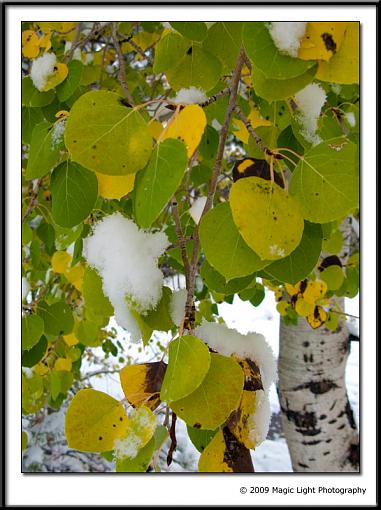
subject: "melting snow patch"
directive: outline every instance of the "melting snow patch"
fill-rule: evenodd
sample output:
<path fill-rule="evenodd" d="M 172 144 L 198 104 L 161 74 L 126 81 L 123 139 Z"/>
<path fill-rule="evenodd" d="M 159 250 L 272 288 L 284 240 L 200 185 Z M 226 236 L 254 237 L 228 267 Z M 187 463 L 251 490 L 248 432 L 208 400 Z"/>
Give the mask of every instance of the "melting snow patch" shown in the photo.
<path fill-rule="evenodd" d="M 24 461 L 26 467 L 28 467 L 34 464 L 42 464 L 44 457 L 44 453 L 42 449 L 38 446 L 34 445 L 30 447 L 29 447 L 26 453 Z"/>
<path fill-rule="evenodd" d="M 54 124 L 52 131 L 51 144 L 53 149 L 62 142 L 66 124 L 66 119 L 61 119 Z"/>
<path fill-rule="evenodd" d="M 284 257 L 285 255 L 285 251 L 276 245 L 271 245 L 270 248 L 270 252 L 272 255 L 276 255 L 280 257 Z"/>
<path fill-rule="evenodd" d="M 135 458 L 137 455 L 142 443 L 141 439 L 136 435 L 132 433 L 129 433 L 126 438 L 116 440 L 114 444 L 114 449 L 115 457 L 120 459 L 125 458 Z"/>
<path fill-rule="evenodd" d="M 250 430 L 249 436 L 250 440 L 254 441 L 257 446 L 266 440 L 270 424 L 271 415 L 271 411 L 269 397 L 266 391 L 258 390 L 255 393 L 255 412 L 250 415 L 248 421 L 248 427 Z"/>
<path fill-rule="evenodd" d="M 243 335 L 233 329 L 229 329 L 225 324 L 211 323 L 204 321 L 199 327 L 195 329 L 195 335 L 207 343 L 210 347 L 223 355 L 228 356 L 235 355 L 241 359 L 248 358 L 256 362 L 260 368 L 263 387 L 266 393 L 267 393 L 272 383 L 277 380 L 277 374 L 276 361 L 272 350 L 270 346 L 266 341 L 263 335 L 256 333 L 250 333 Z"/>
<path fill-rule="evenodd" d="M 189 208 L 189 213 L 196 224 L 198 224 L 200 220 L 206 203 L 207 197 L 198 197 L 193 203 L 190 209 Z"/>
<path fill-rule="evenodd" d="M 345 118 L 351 127 L 355 127 L 356 124 L 356 120 L 354 112 L 348 112 L 345 114 Z"/>
<path fill-rule="evenodd" d="M 44 53 L 42 56 L 34 60 L 33 59 L 30 76 L 32 80 L 34 85 L 38 90 L 43 91 L 48 79 L 54 72 L 54 67 L 56 63 L 56 55 L 53 53 Z"/>
<path fill-rule="evenodd" d="M 28 281 L 24 276 L 22 279 L 22 300 L 25 300 L 30 291 L 30 285 Z"/>
<path fill-rule="evenodd" d="M 276 47 L 281 51 L 293 57 L 297 57 L 300 41 L 304 35 L 307 23 L 305 22 L 272 22 L 267 25 L 268 29 Z"/>
<path fill-rule="evenodd" d="M 183 289 L 173 292 L 171 299 L 170 306 L 170 315 L 175 325 L 179 327 L 184 317 L 185 305 L 186 303 L 187 293 L 186 289 Z"/>
<path fill-rule="evenodd" d="M 156 307 L 162 295 L 163 275 L 157 265 L 158 258 L 165 250 L 169 244 L 168 238 L 163 232 L 149 233 L 139 229 L 133 221 L 124 217 L 119 213 L 114 213 L 96 224 L 93 230 L 93 235 L 84 240 L 84 254 L 89 264 L 98 271 L 103 281 L 103 290 L 110 300 L 115 310 L 115 318 L 118 324 L 129 331 L 133 341 L 139 341 L 140 333 L 137 323 L 130 310 L 134 310 L 142 315 Z"/>
<path fill-rule="evenodd" d="M 180 89 L 176 96 L 170 100 L 177 104 L 201 104 L 207 101 L 208 98 L 202 90 L 193 86 L 189 88 L 184 88 Z"/>
<path fill-rule="evenodd" d="M 318 125 L 318 120 L 323 106 L 326 100 L 326 94 L 323 88 L 319 84 L 313 83 L 308 85 L 303 89 L 294 95 L 298 108 L 298 119 L 303 127 L 301 133 L 303 137 L 314 145 L 316 145 L 322 141 L 316 133 Z"/>

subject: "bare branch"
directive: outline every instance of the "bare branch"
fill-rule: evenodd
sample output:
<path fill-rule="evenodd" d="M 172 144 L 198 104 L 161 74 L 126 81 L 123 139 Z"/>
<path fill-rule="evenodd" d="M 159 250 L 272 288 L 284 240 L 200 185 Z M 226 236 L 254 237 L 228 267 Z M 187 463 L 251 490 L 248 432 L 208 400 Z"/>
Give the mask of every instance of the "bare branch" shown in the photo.
<path fill-rule="evenodd" d="M 117 23 L 112 23 L 112 37 L 116 52 L 117 52 L 119 64 L 118 79 L 120 83 L 126 98 L 131 105 L 134 105 L 134 100 L 126 82 L 126 75 L 125 60 L 118 40 L 117 31 Z"/>

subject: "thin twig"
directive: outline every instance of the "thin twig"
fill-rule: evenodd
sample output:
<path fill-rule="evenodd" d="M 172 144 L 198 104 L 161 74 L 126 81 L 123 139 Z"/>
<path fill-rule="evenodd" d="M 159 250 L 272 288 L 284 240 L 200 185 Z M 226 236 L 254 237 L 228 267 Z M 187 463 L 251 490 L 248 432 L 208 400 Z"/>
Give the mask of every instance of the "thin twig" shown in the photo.
<path fill-rule="evenodd" d="M 81 32 L 81 22 L 78 22 L 75 29 L 75 33 L 73 41 L 69 52 L 65 60 L 66 60 L 66 63 L 68 63 L 72 60 L 76 47 L 77 47 Z"/>
<path fill-rule="evenodd" d="M 172 419 L 171 426 L 169 434 L 170 435 L 171 443 L 168 453 L 167 458 L 167 464 L 169 467 L 172 462 L 173 458 L 173 454 L 176 449 L 177 445 L 176 430 L 176 424 L 177 416 L 172 410 Z"/>
<path fill-rule="evenodd" d="M 118 40 L 117 31 L 117 23 L 112 23 L 112 37 L 116 52 L 117 52 L 119 64 L 118 79 L 120 83 L 126 98 L 131 105 L 134 105 L 134 100 L 126 82 L 126 75 L 125 60 Z"/>
<path fill-rule="evenodd" d="M 214 95 L 210 97 L 204 102 L 200 104 L 201 107 L 205 107 L 215 102 L 222 97 L 223 97 L 229 94 L 230 93 L 230 89 L 231 88 L 227 87 L 222 90 Z"/>
<path fill-rule="evenodd" d="M 228 107 L 225 115 L 224 122 L 220 131 L 218 148 L 211 178 L 209 182 L 207 199 L 201 217 L 212 207 L 219 176 L 221 172 L 224 151 L 228 133 L 230 121 L 233 113 L 237 97 L 238 87 L 244 61 L 244 50 L 241 48 L 231 80 L 229 88 L 230 92 Z M 192 332 L 195 316 L 194 297 L 195 285 L 195 281 L 198 264 L 198 256 L 200 241 L 198 231 L 198 226 L 193 233 L 194 241 L 192 256 L 189 273 L 187 277 L 187 298 L 185 308 L 185 314 L 183 323 L 183 327 Z"/>
<path fill-rule="evenodd" d="M 34 185 L 33 186 L 33 191 L 31 199 L 28 207 L 22 218 L 22 223 L 24 223 L 29 216 L 33 210 L 37 203 L 37 198 L 40 188 L 42 181 L 42 179 L 38 179 Z"/>
<path fill-rule="evenodd" d="M 265 145 L 263 141 L 255 131 L 250 122 L 243 113 L 239 106 L 237 104 L 234 109 L 235 112 L 243 123 L 250 134 L 262 152 L 267 153 L 268 149 Z"/>

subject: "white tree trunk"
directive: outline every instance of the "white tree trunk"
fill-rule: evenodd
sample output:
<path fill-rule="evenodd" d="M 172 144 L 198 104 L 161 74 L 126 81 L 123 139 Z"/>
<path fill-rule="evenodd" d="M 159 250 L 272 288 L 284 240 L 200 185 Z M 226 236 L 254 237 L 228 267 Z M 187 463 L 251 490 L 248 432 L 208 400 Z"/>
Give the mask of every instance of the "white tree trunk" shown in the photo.
<path fill-rule="evenodd" d="M 313 331 L 306 321 L 301 319 L 297 326 L 287 326 L 281 320 L 280 331 L 279 381 L 279 395 L 282 413 L 283 428 L 288 444 L 294 471 L 317 472 L 346 472 L 359 470 L 359 455 L 358 434 L 345 386 L 345 369 L 350 347 L 346 326 L 342 324 L 338 331 L 334 333 L 322 327 Z"/>

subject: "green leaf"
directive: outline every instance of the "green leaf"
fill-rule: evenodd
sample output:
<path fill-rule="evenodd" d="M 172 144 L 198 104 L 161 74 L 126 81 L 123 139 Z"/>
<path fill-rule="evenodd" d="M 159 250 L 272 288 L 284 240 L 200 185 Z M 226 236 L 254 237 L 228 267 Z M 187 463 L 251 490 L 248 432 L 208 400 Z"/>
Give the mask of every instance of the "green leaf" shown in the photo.
<path fill-rule="evenodd" d="M 84 274 L 82 293 L 85 300 L 86 307 L 96 314 L 109 317 L 115 312 L 108 298 L 104 295 L 101 278 L 94 269 L 87 267 Z"/>
<path fill-rule="evenodd" d="M 358 151 L 356 145 L 342 137 L 321 143 L 306 152 L 298 164 L 293 173 L 290 185 L 290 193 L 301 205 L 305 219 L 317 223 L 324 223 L 342 218 L 358 206 L 359 191 L 358 158 Z"/>
<path fill-rule="evenodd" d="M 152 138 L 149 132 L 147 125 L 140 112 L 125 106 L 122 97 L 112 92 L 99 90 L 88 92 L 80 97 L 72 107 L 65 131 L 65 144 L 71 154 L 72 159 L 89 169 L 107 175 L 125 175 L 129 173 L 134 173 L 145 166 L 150 156 L 152 149 Z"/>
<path fill-rule="evenodd" d="M 216 129 L 209 125 L 207 125 L 199 145 L 199 152 L 204 162 L 212 162 L 215 158 L 219 140 L 219 135 Z M 193 174 L 193 167 L 192 172 Z"/>
<path fill-rule="evenodd" d="M 68 390 L 69 390 L 73 383 L 74 378 L 72 373 L 67 371 L 62 371 L 52 370 L 50 373 L 50 391 L 52 399 L 56 400 L 60 393 L 66 396 Z"/>
<path fill-rule="evenodd" d="M 218 429 L 214 430 L 202 430 L 188 426 L 187 428 L 188 435 L 193 444 L 201 454 L 203 451 L 217 433 Z"/>
<path fill-rule="evenodd" d="M 24 431 L 22 431 L 22 450 L 23 450 L 27 449 L 28 445 L 28 436 L 26 432 Z"/>
<path fill-rule="evenodd" d="M 52 205 L 52 214 L 55 221 L 58 225 L 65 227 L 73 227 L 79 224 L 89 215 L 95 204 L 98 194 L 98 182 L 95 174 L 76 163 L 65 161 L 54 170 L 51 179 Z"/>
<path fill-rule="evenodd" d="M 175 66 L 170 68 L 166 73 L 167 78 L 172 88 L 176 90 L 183 88 L 188 88 L 192 86 L 199 88 L 206 92 L 212 89 L 217 83 L 220 77 L 222 67 L 220 61 L 212 54 L 204 50 L 200 44 L 196 43 L 191 43 L 180 60 L 176 62 Z"/>
<path fill-rule="evenodd" d="M 83 70 L 83 65 L 80 61 L 76 60 L 72 60 L 68 65 L 68 75 L 66 79 L 62 83 L 56 87 L 56 91 L 58 99 L 63 102 L 70 98 L 80 84 L 81 79 Z"/>
<path fill-rule="evenodd" d="M 157 145 L 146 168 L 140 172 L 137 176 L 135 184 L 135 217 L 139 226 L 145 228 L 150 227 L 178 188 L 183 178 L 187 165 L 187 152 L 184 144 L 178 140 L 168 139 Z"/>
<path fill-rule="evenodd" d="M 93 347 L 99 346 L 102 340 L 99 334 L 99 328 L 97 324 L 88 320 L 83 320 L 79 324 L 77 332 L 76 330 L 76 335 L 78 339 L 83 345 Z"/>
<path fill-rule="evenodd" d="M 207 32 L 207 28 L 204 22 L 194 21 L 189 22 L 172 22 L 170 23 L 173 28 L 180 33 L 185 37 L 191 40 L 197 41 L 201 41 L 206 38 Z"/>
<path fill-rule="evenodd" d="M 331 265 L 323 270 L 320 274 L 321 280 L 325 281 L 327 285 L 328 289 L 334 291 L 340 289 L 344 281 L 344 275 L 343 271 L 341 267 L 337 265 Z"/>
<path fill-rule="evenodd" d="M 52 137 L 53 131 L 53 127 L 48 121 L 44 121 L 34 127 L 32 134 L 30 149 L 26 171 L 25 175 L 26 179 L 30 180 L 42 177 L 52 169 L 56 165 L 60 151 L 59 144 L 55 144 Z"/>
<path fill-rule="evenodd" d="M 45 336 L 42 336 L 36 345 L 35 345 L 29 350 L 23 351 L 22 356 L 22 366 L 31 368 L 37 364 L 44 356 L 46 352 L 47 348 L 47 340 Z"/>
<path fill-rule="evenodd" d="M 150 464 L 153 454 L 155 450 L 155 439 L 153 436 L 150 441 L 137 453 L 136 457 L 132 458 L 125 457 L 121 459 L 117 458 L 116 461 L 116 472 L 123 472 L 127 473 L 131 472 L 135 472 L 139 473 L 146 472 Z"/>
<path fill-rule="evenodd" d="M 161 389 L 160 396 L 161 400 L 170 403 L 183 398 L 190 394 L 199 387 L 206 375 L 209 369 L 211 360 L 207 345 L 199 339 L 190 335 L 177 338 L 169 343 L 169 357 L 168 364 Z"/>
<path fill-rule="evenodd" d="M 277 140 L 279 132 L 278 128 L 274 125 L 270 126 L 260 126 L 255 129 L 255 131 L 262 140 L 266 147 L 271 150 L 277 147 Z M 247 154 L 248 156 L 259 159 L 265 159 L 265 154 L 260 148 L 251 135 L 250 134 L 249 138 Z"/>
<path fill-rule="evenodd" d="M 252 76 L 254 89 L 257 95 L 271 102 L 273 101 L 291 97 L 297 92 L 302 89 L 312 81 L 317 71 L 317 62 L 315 65 L 303 73 L 295 77 L 287 79 L 281 79 L 267 78 L 264 72 L 263 72 L 257 67 L 253 66 L 253 72 Z"/>
<path fill-rule="evenodd" d="M 73 314 L 69 306 L 65 302 L 61 301 L 50 305 L 44 302 L 39 303 L 37 311 L 38 315 L 43 319 L 45 327 L 45 334 L 58 335 L 68 334 L 72 332 L 74 324 Z"/>
<path fill-rule="evenodd" d="M 232 214 L 228 203 L 224 203 L 218 205 L 212 209 L 202 218 L 199 229 L 201 245 L 208 261 L 227 281 L 240 277 L 250 275 L 269 264 L 269 261 L 261 260 L 257 254 L 248 246 L 242 238 L 233 220 Z"/>
<path fill-rule="evenodd" d="M 60 226 L 55 223 L 54 228 L 56 237 L 55 238 L 55 246 L 57 250 L 64 250 L 74 242 L 78 239 L 82 232 L 83 228 L 83 223 L 81 223 L 72 228 L 65 228 Z"/>
<path fill-rule="evenodd" d="M 180 35 L 171 31 L 160 40 L 155 47 L 155 58 L 153 68 L 153 72 L 156 74 L 166 71 L 175 65 L 176 62 L 180 60 L 189 46 L 189 41 L 188 41 Z"/>
<path fill-rule="evenodd" d="M 39 341 L 44 331 L 44 322 L 40 316 L 36 315 L 30 315 L 22 318 L 22 350 L 29 350 L 36 345 Z"/>
<path fill-rule="evenodd" d="M 205 260 L 201 267 L 201 276 L 208 288 L 226 296 L 236 293 L 248 287 L 253 280 L 255 276 L 254 274 L 249 275 L 244 277 L 238 278 L 233 279 L 228 282 L 226 282 L 225 278 L 217 271 Z"/>
<path fill-rule="evenodd" d="M 203 48 L 219 58 L 225 69 L 230 69 L 234 68 L 240 49 L 242 42 L 242 32 L 243 22 L 217 22 L 209 29 L 203 44 Z"/>
<path fill-rule="evenodd" d="M 322 246 L 322 230 L 319 224 L 308 223 L 306 220 L 301 241 L 299 245 L 290 255 L 267 266 L 265 271 L 273 277 L 280 281 L 294 285 L 308 276 L 318 262 Z"/>
<path fill-rule="evenodd" d="M 209 370 L 201 385 L 192 393 L 188 396 L 180 400 L 173 402 L 171 406 L 175 413 L 189 425 L 195 428 L 213 430 L 225 422 L 231 412 L 238 407 L 243 389 L 244 379 L 243 371 L 239 364 L 233 359 L 215 353 L 211 353 L 211 362 Z"/>
<path fill-rule="evenodd" d="M 115 440 L 124 436 L 128 426 L 128 419 L 122 403 L 102 392 L 91 389 L 83 389 L 76 394 L 70 404 L 66 414 L 65 423 L 65 432 L 69 448 L 73 448 L 81 451 L 96 452 L 101 452 L 113 450 Z"/>
<path fill-rule="evenodd" d="M 55 94 L 54 90 L 50 90 L 46 92 L 41 92 L 35 87 L 34 87 L 32 79 L 29 77 L 25 77 L 22 81 L 22 105 L 29 107 L 41 107 L 45 106 L 49 104 L 54 100 Z"/>
<path fill-rule="evenodd" d="M 303 60 L 286 55 L 281 53 L 275 45 L 267 28 L 265 22 L 246 22 L 243 28 L 243 41 L 246 52 L 249 58 L 257 68 L 259 68 L 266 77 L 280 80 L 292 78 L 299 76 L 315 65 L 314 61 Z"/>
<path fill-rule="evenodd" d="M 163 291 L 162 297 L 155 309 L 151 311 L 146 315 L 142 317 L 145 323 L 153 330 L 166 331 L 170 330 L 173 326 L 173 322 L 170 316 L 170 312 L 169 312 L 172 293 L 171 289 L 164 286 Z"/>
<path fill-rule="evenodd" d="M 22 143 L 28 144 L 31 142 L 32 134 L 34 127 L 38 124 L 44 121 L 44 116 L 40 108 L 36 108 L 22 107 Z"/>
<path fill-rule="evenodd" d="M 234 221 L 247 244 L 263 259 L 276 260 L 289 255 L 300 243 L 304 227 L 304 223 L 299 204 L 283 188 L 272 182 L 256 177 L 248 177 L 234 182 L 230 192 L 230 203 Z"/>

